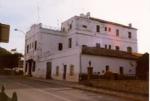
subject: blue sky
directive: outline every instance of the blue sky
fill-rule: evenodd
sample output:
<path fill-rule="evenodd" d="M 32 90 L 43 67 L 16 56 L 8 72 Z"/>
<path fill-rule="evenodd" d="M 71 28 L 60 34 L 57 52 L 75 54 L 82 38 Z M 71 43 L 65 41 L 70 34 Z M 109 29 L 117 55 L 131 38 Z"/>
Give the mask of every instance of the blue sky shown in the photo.
<path fill-rule="evenodd" d="M 94 17 L 127 25 L 129 24 L 127 23 L 132 23 L 134 28 L 135 26 L 138 30 L 138 49 L 139 53 L 150 52 L 150 40 L 149 42 L 150 34 L 150 29 L 149 31 L 150 25 L 150 0 L 0 0 L 0 23 L 5 23 L 10 25 L 11 27 L 10 35 L 10 39 L 9 43 L 0 43 L 0 46 L 8 49 L 9 50 L 16 48 L 20 52 L 24 53 L 24 35 L 23 33 L 14 31 L 15 27 L 25 32 L 29 30 L 29 29 L 32 24 L 41 22 L 45 25 L 49 26 L 60 27 L 61 22 L 62 22 L 75 15 L 80 15 L 80 13 L 82 13 L 91 12 L 91 16 Z M 38 13 L 39 15 L 39 20 L 38 17 Z"/>

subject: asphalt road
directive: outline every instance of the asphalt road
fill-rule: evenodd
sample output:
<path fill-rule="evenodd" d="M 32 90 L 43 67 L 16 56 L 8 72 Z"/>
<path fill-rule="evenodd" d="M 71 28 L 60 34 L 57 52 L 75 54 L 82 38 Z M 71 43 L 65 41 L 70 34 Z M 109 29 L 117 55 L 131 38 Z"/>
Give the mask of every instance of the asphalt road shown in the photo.
<path fill-rule="evenodd" d="M 0 76 L 0 86 L 3 85 L 5 86 L 6 90 L 6 94 L 11 97 L 13 92 L 15 91 L 17 92 L 18 100 L 19 101 L 129 101 L 129 98 L 128 100 L 117 97 L 107 95 L 97 94 L 85 91 L 74 89 L 67 87 L 54 84 L 47 83 L 38 81 L 34 81 L 26 79 L 8 77 L 4 76 Z"/>

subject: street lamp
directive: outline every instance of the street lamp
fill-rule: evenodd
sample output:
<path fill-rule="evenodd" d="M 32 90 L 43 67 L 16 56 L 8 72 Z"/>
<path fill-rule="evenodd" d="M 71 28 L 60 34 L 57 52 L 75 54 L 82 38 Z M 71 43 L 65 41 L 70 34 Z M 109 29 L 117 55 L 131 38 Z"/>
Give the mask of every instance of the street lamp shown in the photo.
<path fill-rule="evenodd" d="M 27 34 L 23 31 L 19 29 L 15 28 L 14 31 L 17 31 L 23 33 L 25 35 Z M 25 44 L 26 46 L 26 41 Z M 24 52 L 25 54 L 25 51 Z"/>
<path fill-rule="evenodd" d="M 27 34 L 23 31 L 22 30 L 15 28 L 14 31 L 17 31 L 23 33 L 25 35 Z M 24 65 L 23 68 L 25 68 L 25 64 L 26 64 L 25 59 L 24 59 Z M 26 52 L 25 52 L 25 50 L 24 50 L 24 56 Z M 25 46 L 26 46 L 26 41 L 25 41 Z M 25 57 L 24 57 L 25 58 Z"/>
<path fill-rule="evenodd" d="M 23 31 L 19 29 L 15 28 L 14 31 L 18 31 L 23 33 L 25 35 L 27 34 Z"/>

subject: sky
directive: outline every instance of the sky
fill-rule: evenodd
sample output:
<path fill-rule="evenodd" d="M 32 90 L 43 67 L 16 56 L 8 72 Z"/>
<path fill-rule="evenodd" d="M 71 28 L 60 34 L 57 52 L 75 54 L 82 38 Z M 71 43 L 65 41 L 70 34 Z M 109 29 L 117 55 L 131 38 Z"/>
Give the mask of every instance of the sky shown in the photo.
<path fill-rule="evenodd" d="M 150 40 L 149 42 L 150 34 L 150 0 L 0 0 L 0 23 L 9 24 L 11 28 L 10 29 L 10 34 L 9 43 L 0 43 L 0 46 L 9 50 L 14 49 L 16 48 L 18 52 L 20 52 L 24 53 L 25 36 L 24 33 L 27 32 L 32 24 L 43 23 L 44 25 L 57 27 L 60 28 L 61 23 L 71 17 L 76 15 L 80 15 L 82 13 L 86 14 L 84 13 L 90 12 L 92 17 L 93 17 L 114 22 L 122 24 L 127 25 L 132 22 L 132 26 L 138 29 L 137 33 L 138 45 L 138 52 L 141 53 L 149 52 L 150 54 Z M 15 27 L 16 28 L 22 31 L 14 31 Z"/>

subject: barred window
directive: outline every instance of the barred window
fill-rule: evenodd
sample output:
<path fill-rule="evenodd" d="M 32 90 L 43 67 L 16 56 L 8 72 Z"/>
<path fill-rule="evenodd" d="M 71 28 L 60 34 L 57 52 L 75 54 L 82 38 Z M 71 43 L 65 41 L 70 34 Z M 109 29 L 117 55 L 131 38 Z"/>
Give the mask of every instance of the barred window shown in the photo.
<path fill-rule="evenodd" d="M 59 76 L 59 66 L 57 66 L 56 69 L 56 76 Z"/>
<path fill-rule="evenodd" d="M 35 46 L 34 48 L 36 51 L 37 47 L 37 41 L 35 41 Z"/>
<path fill-rule="evenodd" d="M 116 46 L 116 50 L 120 50 L 120 47 L 118 46 Z"/>
<path fill-rule="evenodd" d="M 63 48 L 63 44 L 62 43 L 58 43 L 58 50 L 62 50 Z"/>
<path fill-rule="evenodd" d="M 70 76 L 73 76 L 74 74 L 74 65 L 70 65 Z"/>
<path fill-rule="evenodd" d="M 117 29 L 116 32 L 116 36 L 119 36 L 119 29 Z"/>
<path fill-rule="evenodd" d="M 127 47 L 127 52 L 131 53 L 132 51 L 132 47 Z"/>
<path fill-rule="evenodd" d="M 72 38 L 69 38 L 68 41 L 68 47 L 71 48 L 72 48 Z"/>
<path fill-rule="evenodd" d="M 98 25 L 96 25 L 96 31 L 99 32 L 100 32 L 100 26 Z"/>
<path fill-rule="evenodd" d="M 132 33 L 130 32 L 128 32 L 128 38 L 131 39 L 132 37 Z"/>

